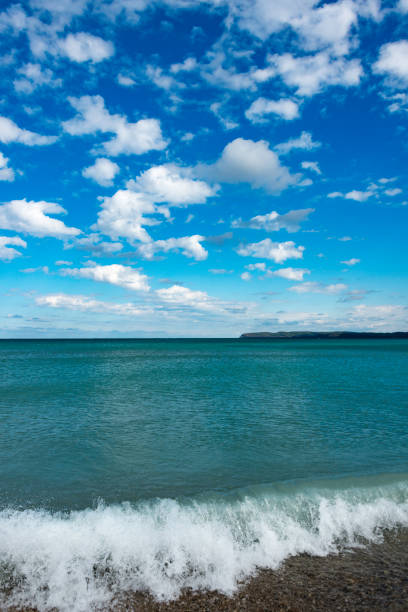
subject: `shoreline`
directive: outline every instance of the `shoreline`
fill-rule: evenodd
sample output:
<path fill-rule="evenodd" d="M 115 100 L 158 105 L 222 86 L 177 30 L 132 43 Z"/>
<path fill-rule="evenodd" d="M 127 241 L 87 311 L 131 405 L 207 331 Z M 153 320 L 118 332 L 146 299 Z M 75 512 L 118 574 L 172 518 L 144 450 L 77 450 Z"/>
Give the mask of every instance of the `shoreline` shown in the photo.
<path fill-rule="evenodd" d="M 261 569 L 258 574 L 244 582 L 234 596 L 229 597 L 218 592 L 184 592 L 179 599 L 168 602 L 157 602 L 147 594 L 135 593 L 126 594 L 108 608 L 113 612 L 137 611 L 150 612 L 231 612 L 238 611 L 293 612 L 366 611 L 375 612 L 408 610 L 408 528 L 385 533 L 383 542 L 322 557 L 301 554 L 288 558 L 278 570 Z"/>
<path fill-rule="evenodd" d="M 381 543 L 373 543 L 321 557 L 301 554 L 290 557 L 276 570 L 262 569 L 254 576 L 243 581 L 234 595 L 228 596 L 216 591 L 184 591 L 178 599 L 167 602 L 159 602 L 147 593 L 137 592 L 116 593 L 108 607 L 98 608 L 107 612 L 255 612 L 268 612 L 381 612 L 385 610 L 393 612 L 403 612 L 408 610 L 408 528 L 401 528 L 390 531 L 383 531 L 384 538 Z M 9 612 L 38 612 L 37 607 L 4 607 Z M 52 608 L 52 612 L 58 612 L 58 608 Z"/>

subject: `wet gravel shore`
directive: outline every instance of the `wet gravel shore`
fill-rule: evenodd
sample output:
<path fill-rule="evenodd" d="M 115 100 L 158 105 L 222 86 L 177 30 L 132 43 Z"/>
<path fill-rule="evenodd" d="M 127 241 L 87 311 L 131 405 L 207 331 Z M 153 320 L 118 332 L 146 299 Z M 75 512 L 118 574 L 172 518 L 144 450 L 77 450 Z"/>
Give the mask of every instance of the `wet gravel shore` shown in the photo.
<path fill-rule="evenodd" d="M 404 530 L 397 533 L 385 534 L 384 542 L 326 557 L 313 557 L 306 555 L 301 555 L 288 559 L 278 571 L 264 570 L 244 584 L 234 597 L 230 598 L 215 592 L 196 593 L 186 592 L 176 601 L 165 603 L 157 603 L 144 594 L 131 594 L 112 608 L 116 612 L 133 611 L 154 612 L 193 612 L 274 611 L 297 612 L 368 611 L 372 612 L 395 611 L 408 611 L 408 531 Z"/>

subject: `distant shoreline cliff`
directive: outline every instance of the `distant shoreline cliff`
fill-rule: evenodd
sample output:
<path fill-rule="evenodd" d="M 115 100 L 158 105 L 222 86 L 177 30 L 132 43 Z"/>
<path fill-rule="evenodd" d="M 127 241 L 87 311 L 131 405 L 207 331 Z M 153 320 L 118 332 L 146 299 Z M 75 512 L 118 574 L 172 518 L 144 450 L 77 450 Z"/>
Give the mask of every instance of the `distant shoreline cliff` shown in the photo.
<path fill-rule="evenodd" d="M 244 333 L 239 337 L 242 339 L 382 339 L 408 339 L 408 332 L 363 332 L 341 331 L 318 332 L 306 331 L 282 331 L 278 332 L 260 332 Z"/>

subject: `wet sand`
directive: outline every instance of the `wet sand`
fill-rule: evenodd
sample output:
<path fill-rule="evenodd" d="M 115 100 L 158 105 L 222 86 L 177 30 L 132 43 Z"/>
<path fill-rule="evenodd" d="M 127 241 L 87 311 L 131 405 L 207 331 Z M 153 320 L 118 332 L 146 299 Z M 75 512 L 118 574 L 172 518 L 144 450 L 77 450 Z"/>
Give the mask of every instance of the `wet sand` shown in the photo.
<path fill-rule="evenodd" d="M 148 612 L 243 611 L 294 612 L 369 611 L 374 612 L 393 611 L 408 611 L 408 530 L 397 532 L 385 534 L 384 542 L 326 557 L 316 557 L 301 555 L 288 559 L 279 570 L 261 570 L 258 575 L 243 585 L 234 597 L 230 598 L 215 592 L 194 593 L 186 592 L 176 601 L 165 603 L 157 603 L 144 594 L 129 594 L 122 602 L 110 608 L 116 612 L 122 612 L 131 610 Z"/>

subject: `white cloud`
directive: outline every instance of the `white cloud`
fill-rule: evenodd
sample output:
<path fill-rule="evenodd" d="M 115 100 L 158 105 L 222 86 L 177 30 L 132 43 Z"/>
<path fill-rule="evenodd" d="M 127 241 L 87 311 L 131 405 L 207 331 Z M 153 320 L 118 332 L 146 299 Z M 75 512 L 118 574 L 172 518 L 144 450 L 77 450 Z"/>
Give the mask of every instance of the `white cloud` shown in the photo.
<path fill-rule="evenodd" d="M 344 195 L 345 198 L 360 202 L 365 201 L 374 195 L 374 192 L 370 190 L 365 191 L 365 192 L 357 190 L 352 190 Z"/>
<path fill-rule="evenodd" d="M 0 154 L 0 181 L 13 181 L 15 177 L 13 169 L 8 165 L 9 163 L 9 158 L 5 157 L 3 153 L 1 151 Z"/>
<path fill-rule="evenodd" d="M 82 175 L 93 180 L 99 184 L 103 186 L 111 186 L 116 175 L 120 170 L 119 166 L 117 164 L 106 158 L 98 158 L 93 165 L 86 168 L 82 171 Z"/>
<path fill-rule="evenodd" d="M 394 42 L 385 44 L 380 49 L 379 58 L 373 66 L 373 71 L 387 76 L 392 80 L 392 84 L 402 87 L 406 87 L 408 84 L 408 40 L 401 40 Z"/>
<path fill-rule="evenodd" d="M 122 74 L 118 74 L 117 78 L 117 82 L 122 86 L 127 87 L 131 87 L 136 84 L 136 81 L 132 78 L 128 76 Z"/>
<path fill-rule="evenodd" d="M 60 52 L 68 57 L 72 61 L 79 63 L 90 61 L 93 63 L 98 63 L 113 56 L 115 50 L 112 42 L 103 40 L 102 38 L 83 32 L 72 34 L 71 32 L 66 38 L 58 41 L 58 45 Z"/>
<path fill-rule="evenodd" d="M 248 272 L 243 272 L 240 276 L 241 279 L 245 281 L 249 281 L 251 278 L 251 274 Z"/>
<path fill-rule="evenodd" d="M 259 242 L 240 246 L 237 251 L 239 255 L 270 259 L 280 264 L 288 259 L 303 259 L 304 246 L 296 246 L 293 241 L 280 242 L 273 242 L 268 238 Z"/>
<path fill-rule="evenodd" d="M 37 297 L 35 300 L 38 305 L 54 308 L 62 308 L 75 311 L 116 314 L 122 316 L 136 316 L 148 313 L 151 309 L 142 308 L 131 303 L 115 303 L 96 300 L 84 295 L 69 295 L 62 293 L 57 293 Z"/>
<path fill-rule="evenodd" d="M 167 304 L 178 307 L 187 307 L 198 310 L 213 312 L 219 312 L 224 310 L 222 304 L 216 299 L 210 296 L 205 291 L 195 291 L 180 285 L 174 285 L 167 288 L 156 290 L 156 294 L 161 300 Z"/>
<path fill-rule="evenodd" d="M 297 281 L 303 281 L 304 274 L 310 274 L 310 270 L 306 269 L 302 269 L 289 267 L 287 268 L 281 268 L 277 270 L 271 271 L 271 275 L 276 276 L 290 280 Z"/>
<path fill-rule="evenodd" d="M 331 53 L 337 55 L 348 54 L 350 47 L 350 32 L 351 28 L 357 21 L 356 6 L 348 0 L 340 0 L 333 3 L 328 3 L 314 10 L 309 11 L 305 11 L 300 15 L 295 17 L 291 25 L 298 32 L 303 48 L 311 50 L 316 50 L 329 48 Z"/>
<path fill-rule="evenodd" d="M 67 226 L 61 221 L 47 215 L 52 214 L 65 214 L 66 210 L 58 204 L 44 201 L 28 201 L 24 199 L 10 201 L 0 206 L 0 228 L 24 233 L 39 237 L 53 237 L 61 239 L 65 239 L 80 234 L 80 230 L 76 228 Z"/>
<path fill-rule="evenodd" d="M 248 222 L 244 222 L 240 219 L 236 220 L 232 222 L 232 227 L 242 228 L 263 229 L 267 231 L 277 231 L 285 229 L 290 233 L 299 231 L 301 223 L 307 220 L 308 216 L 316 210 L 312 208 L 308 208 L 306 209 L 292 210 L 282 215 L 274 211 L 264 215 L 258 215 L 252 218 Z"/>
<path fill-rule="evenodd" d="M 384 193 L 388 196 L 393 197 L 402 193 L 402 189 L 398 188 L 393 188 L 389 189 L 386 189 Z"/>
<path fill-rule="evenodd" d="M 118 264 L 113 264 L 109 265 L 95 265 L 79 268 L 65 269 L 61 270 L 61 275 L 89 279 L 99 282 L 103 282 L 122 287 L 128 290 L 137 291 L 149 291 L 148 277 L 132 267 Z"/>
<path fill-rule="evenodd" d="M 348 266 L 353 266 L 359 263 L 360 263 L 361 260 L 357 258 L 350 258 L 352 259 L 341 261 L 340 263 L 344 264 Z"/>
<path fill-rule="evenodd" d="M 403 13 L 407 13 L 408 11 L 408 0 L 399 0 L 397 7 L 398 10 Z"/>
<path fill-rule="evenodd" d="M 321 283 L 311 281 L 309 282 L 304 282 L 301 284 L 291 287 L 290 290 L 300 294 L 307 293 L 315 293 L 320 294 L 335 295 L 341 293 L 347 289 L 347 285 L 342 283 L 332 284 L 325 285 Z"/>
<path fill-rule="evenodd" d="M 276 145 L 275 150 L 281 155 L 287 154 L 295 149 L 306 150 L 308 151 L 318 149 L 321 145 L 321 143 L 317 141 L 313 141 L 312 134 L 306 131 L 302 131 L 299 137 L 290 139 L 283 143 Z"/>
<path fill-rule="evenodd" d="M 263 188 L 272 193 L 279 193 L 289 186 L 296 183 L 298 178 L 296 175 L 291 175 L 288 169 L 282 165 L 277 154 L 270 149 L 268 143 L 262 140 L 257 142 L 241 138 L 237 138 L 227 145 L 224 149 L 220 159 L 211 166 L 202 166 L 197 169 L 215 180 L 228 183 L 249 183 L 255 188 Z"/>
<path fill-rule="evenodd" d="M 319 166 L 318 162 L 314 161 L 302 161 L 301 165 L 303 169 L 310 170 L 314 172 L 319 175 L 323 174 L 322 173 Z"/>
<path fill-rule="evenodd" d="M 135 241 L 148 242 L 152 239 L 144 228 L 144 225 L 150 226 L 159 223 L 156 219 L 144 216 L 157 213 L 164 215 L 166 211 L 162 211 L 150 200 L 146 198 L 141 194 L 128 190 L 119 190 L 113 196 L 102 198 L 101 210 L 98 214 L 97 222 L 93 225 L 91 229 L 96 230 L 113 239 L 125 238 L 132 243 Z"/>
<path fill-rule="evenodd" d="M 285 84 L 296 89 L 296 93 L 301 96 L 311 96 L 320 92 L 329 86 L 340 86 L 347 87 L 359 85 L 363 72 L 359 59 L 346 60 L 343 58 L 334 59 L 328 52 L 322 52 L 314 55 L 296 57 L 289 53 L 281 55 L 273 55 L 268 57 L 270 68 L 276 75 L 280 75 Z"/>
<path fill-rule="evenodd" d="M 75 248 L 92 252 L 92 255 L 96 257 L 110 255 L 117 253 L 122 250 L 123 246 L 120 242 L 111 242 L 103 241 L 100 235 L 96 233 L 92 233 L 80 238 L 76 238 L 71 242 L 65 244 L 64 248 L 67 249 Z"/>
<path fill-rule="evenodd" d="M 27 244 L 26 242 L 17 236 L 13 237 L 4 236 L 0 236 L 0 260 L 6 261 L 10 261 L 19 256 L 21 256 L 21 253 L 10 245 L 26 248 Z"/>
<path fill-rule="evenodd" d="M 14 89 L 18 92 L 29 94 L 39 87 L 44 86 L 57 87 L 61 86 L 62 82 L 61 79 L 55 78 L 53 72 L 48 68 L 43 68 L 40 64 L 28 63 L 18 69 L 17 72 L 20 76 L 13 81 Z"/>
<path fill-rule="evenodd" d="M 289 99 L 270 100 L 260 97 L 252 103 L 248 110 L 245 113 L 246 117 L 251 121 L 255 123 L 260 123 L 265 121 L 265 116 L 271 114 L 276 115 L 286 120 L 292 120 L 299 117 L 299 105 L 295 102 Z"/>
<path fill-rule="evenodd" d="M 188 169 L 183 169 L 169 163 L 168 165 L 154 166 L 142 173 L 136 180 L 132 180 L 127 183 L 127 187 L 134 191 L 138 191 L 146 197 L 157 203 L 166 203 L 176 206 L 205 203 L 207 199 L 216 194 L 216 188 L 211 187 L 203 181 L 188 176 Z"/>
<path fill-rule="evenodd" d="M 370 188 L 365 191 L 357 190 L 353 190 L 344 194 L 345 193 L 339 192 L 335 192 L 329 193 L 327 197 L 332 198 L 330 199 L 337 198 L 343 198 L 356 201 L 362 202 L 367 200 L 371 197 L 375 195 L 375 189 L 370 189 Z"/>
<path fill-rule="evenodd" d="M 266 264 L 263 262 L 258 262 L 260 263 L 250 264 L 249 264 L 244 267 L 251 271 L 259 270 L 260 271 L 265 271 L 266 269 Z"/>
<path fill-rule="evenodd" d="M 106 154 L 110 156 L 116 156 L 122 154 L 142 154 L 152 150 L 162 150 L 167 146 L 167 142 L 163 139 L 159 121 L 155 119 L 142 119 L 135 123 L 130 123 L 124 116 L 117 114 L 111 115 L 105 107 L 104 100 L 101 96 L 83 96 L 79 98 L 67 98 L 77 112 L 76 117 L 62 123 L 64 130 L 72 135 L 78 135 L 102 133 L 112 133 L 116 136 L 101 145 Z"/>
<path fill-rule="evenodd" d="M 40 146 L 53 144 L 57 140 L 57 136 L 44 136 L 19 127 L 10 119 L 5 117 L 0 116 L 0 142 L 5 144 L 12 143 L 19 143 L 31 146 Z"/>
<path fill-rule="evenodd" d="M 205 237 L 200 235 L 193 235 L 177 238 L 171 238 L 163 240 L 159 240 L 143 243 L 138 248 L 139 253 L 146 259 L 153 259 L 156 253 L 161 252 L 177 251 L 181 250 L 182 254 L 190 258 L 200 261 L 205 260 L 209 254 L 201 245 L 201 241 L 205 240 Z"/>
<path fill-rule="evenodd" d="M 371 329 L 388 329 L 391 331 L 398 331 L 406 328 L 408 321 L 408 310 L 406 306 L 392 304 L 369 306 L 362 304 L 354 306 L 350 314 L 351 319 L 358 325 Z"/>

